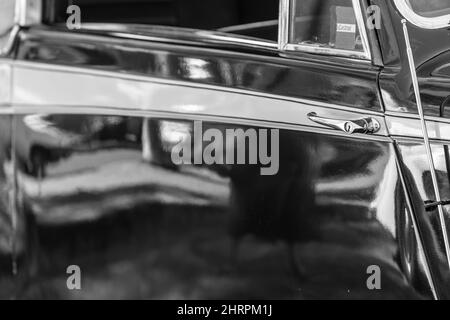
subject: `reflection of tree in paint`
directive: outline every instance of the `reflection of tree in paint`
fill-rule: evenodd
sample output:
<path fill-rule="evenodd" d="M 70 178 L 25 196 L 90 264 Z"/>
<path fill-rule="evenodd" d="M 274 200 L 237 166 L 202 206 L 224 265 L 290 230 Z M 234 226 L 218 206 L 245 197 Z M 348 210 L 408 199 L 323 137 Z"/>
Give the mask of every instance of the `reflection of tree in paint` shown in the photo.
<path fill-rule="evenodd" d="M 235 242 L 234 255 L 239 255 L 238 247 L 246 236 L 254 236 L 263 240 L 276 242 L 281 241 L 287 245 L 289 259 L 294 272 L 302 277 L 302 266 L 297 263 L 294 254 L 294 247 L 296 243 L 312 241 L 319 236 L 315 227 L 319 225 L 312 220 L 315 201 L 315 195 L 314 184 L 319 168 L 314 157 L 314 150 L 313 139 L 297 139 L 288 134 L 280 137 L 280 170 L 276 176 L 261 176 L 257 167 L 247 165 L 234 167 L 231 171 L 232 186 L 231 195 L 231 204 L 233 215 L 230 225 L 231 236 Z"/>

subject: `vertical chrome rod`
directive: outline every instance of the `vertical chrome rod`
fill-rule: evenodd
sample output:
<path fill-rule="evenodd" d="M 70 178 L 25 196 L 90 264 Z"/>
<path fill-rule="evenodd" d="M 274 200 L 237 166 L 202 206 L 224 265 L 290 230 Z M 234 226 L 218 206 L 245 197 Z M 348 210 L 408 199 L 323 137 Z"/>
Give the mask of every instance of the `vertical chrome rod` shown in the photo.
<path fill-rule="evenodd" d="M 420 118 L 428 161 L 436 200 L 439 203 L 438 208 L 440 223 L 444 240 L 446 255 L 448 265 L 450 269 L 450 248 L 443 207 L 441 203 L 441 199 L 435 167 L 427 127 L 422 104 L 419 85 L 417 76 L 415 63 L 410 41 L 406 20 L 404 18 L 402 22 L 408 57 L 410 70 L 416 99 L 417 106 Z"/>

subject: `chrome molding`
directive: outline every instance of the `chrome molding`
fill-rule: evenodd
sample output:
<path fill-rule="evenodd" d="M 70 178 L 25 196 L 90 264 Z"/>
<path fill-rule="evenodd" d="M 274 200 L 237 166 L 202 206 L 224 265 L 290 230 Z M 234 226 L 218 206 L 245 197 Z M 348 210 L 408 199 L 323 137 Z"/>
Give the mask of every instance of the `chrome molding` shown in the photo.
<path fill-rule="evenodd" d="M 99 32 L 103 34 L 107 34 L 112 37 L 119 38 L 142 41 L 149 41 L 174 44 L 179 45 L 209 45 L 224 44 L 238 46 L 248 49 L 265 50 L 273 52 L 278 52 L 278 47 L 277 42 L 235 34 L 227 33 L 220 30 L 214 31 L 175 27 L 147 25 L 136 25 L 130 26 L 122 24 L 106 23 L 83 23 L 81 31 L 91 33 Z M 65 24 L 56 24 L 60 31 L 65 28 Z"/>
<path fill-rule="evenodd" d="M 241 45 L 249 48 L 258 49 L 265 49 L 276 50 L 278 45 L 274 42 L 255 39 L 246 38 L 223 34 L 223 35 L 218 34 L 214 34 L 204 31 L 205 39 L 206 39 L 212 42 L 215 41 L 219 41 L 234 45 Z M 148 41 L 159 41 L 171 43 L 182 44 L 192 44 L 192 42 L 188 42 L 184 40 L 178 40 L 169 38 L 155 37 L 148 36 L 128 33 L 118 32 L 111 32 L 111 36 L 135 40 Z M 196 34 L 202 35 L 201 30 Z"/>
<path fill-rule="evenodd" d="M 360 52 L 356 51 L 319 47 L 301 44 L 295 44 L 289 43 L 289 36 L 292 31 L 290 22 L 293 18 L 293 14 L 291 11 L 291 0 L 280 0 L 279 39 L 278 47 L 281 52 L 297 52 L 295 51 L 324 55 L 330 55 L 371 61 L 372 59 L 366 27 L 360 0 L 352 0 L 353 7 L 355 12 L 357 23 L 362 40 L 364 52 Z"/>
<path fill-rule="evenodd" d="M 12 98 L 12 104 L 16 109 L 20 106 L 32 106 L 32 112 L 40 112 L 48 106 L 57 106 L 61 113 L 74 113 L 79 108 L 95 106 L 101 108 L 142 112 L 166 112 L 181 115 L 195 115 L 203 117 L 217 117 L 237 120 L 240 124 L 244 120 L 308 127 L 313 131 L 321 130 L 330 134 L 337 134 L 336 130 L 331 130 L 321 125 L 312 122 L 307 118 L 308 113 L 315 112 L 330 118 L 358 118 L 365 112 L 358 109 L 349 108 L 303 100 L 292 100 L 277 96 L 257 94 L 243 90 L 223 90 L 184 83 L 175 84 L 171 82 L 152 81 L 147 78 L 121 78 L 99 75 L 63 71 L 36 69 L 14 65 L 14 92 Z M 387 132 L 382 113 L 366 112 L 372 115 L 381 125 L 380 131 L 374 136 L 387 137 Z M 367 138 L 367 136 L 355 134 L 355 136 Z"/>
<path fill-rule="evenodd" d="M 23 115 L 39 113 L 44 114 L 86 115 L 87 114 L 96 115 L 134 117 L 148 117 L 165 119 L 170 120 L 179 120 L 202 121 L 222 123 L 267 128 L 271 129 L 275 128 L 283 130 L 306 132 L 348 138 L 348 134 L 339 131 L 307 125 L 280 122 L 276 122 L 271 120 L 259 120 L 255 119 L 239 118 L 231 116 L 219 116 L 190 113 L 152 110 L 151 109 L 143 110 L 110 107 L 98 106 L 55 105 L 21 104 L 16 104 L 12 106 L 0 108 L 0 115 Z M 351 136 L 351 139 L 389 143 L 394 142 L 389 136 L 356 134 Z"/>
<path fill-rule="evenodd" d="M 266 20 L 268 21 L 264 21 L 251 23 L 244 24 L 225 27 L 218 29 L 217 30 L 217 31 L 222 32 L 229 32 L 229 33 L 247 30 L 249 29 L 260 28 L 276 26 L 278 26 L 279 22 L 278 20 Z"/>
<path fill-rule="evenodd" d="M 400 113 L 386 112 L 386 122 L 389 133 L 391 136 L 408 138 L 411 141 L 423 142 L 423 135 L 420 120 L 417 115 Z M 434 143 L 450 144 L 450 123 L 449 119 L 441 119 L 434 117 L 425 117 L 430 141 Z"/>
<path fill-rule="evenodd" d="M 370 115 L 383 118 L 385 113 L 379 111 L 375 111 L 368 109 L 364 109 L 329 103 L 271 93 L 267 93 L 248 89 L 239 88 L 210 84 L 191 82 L 181 80 L 167 79 L 156 77 L 130 74 L 108 71 L 61 65 L 39 63 L 16 60 L 13 63 L 16 68 L 31 70 L 37 70 L 53 72 L 60 72 L 74 75 L 75 74 L 127 80 L 160 84 L 164 84 L 181 87 L 206 89 L 216 91 L 234 93 L 278 100 L 321 107 L 329 109 L 335 109 L 359 114 Z"/>
<path fill-rule="evenodd" d="M 414 25 L 420 28 L 427 29 L 438 29 L 445 28 L 450 26 L 450 15 L 446 15 L 439 17 L 431 18 L 422 16 L 413 11 L 413 9 L 408 5 L 407 0 L 394 0 L 395 5 L 401 14 L 404 18 Z"/>

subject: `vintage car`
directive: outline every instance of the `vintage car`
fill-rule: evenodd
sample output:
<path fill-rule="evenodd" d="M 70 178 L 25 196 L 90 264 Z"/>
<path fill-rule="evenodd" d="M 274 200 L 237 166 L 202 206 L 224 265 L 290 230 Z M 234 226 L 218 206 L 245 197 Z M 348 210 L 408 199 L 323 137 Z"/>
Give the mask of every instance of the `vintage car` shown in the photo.
<path fill-rule="evenodd" d="M 131 4 L 124 0 L 1 0 L 0 13 L 0 298 L 10 299 L 450 299 L 450 152 L 450 6 L 446 0 L 138 0 Z M 244 139 L 233 136 L 210 153 L 214 161 L 202 158 L 213 137 L 228 137 L 230 132 L 244 133 Z M 174 161 L 174 150 L 183 142 L 182 162 Z M 274 171 L 264 174 L 270 152 Z M 72 282 L 72 270 L 78 270 L 79 281 Z"/>

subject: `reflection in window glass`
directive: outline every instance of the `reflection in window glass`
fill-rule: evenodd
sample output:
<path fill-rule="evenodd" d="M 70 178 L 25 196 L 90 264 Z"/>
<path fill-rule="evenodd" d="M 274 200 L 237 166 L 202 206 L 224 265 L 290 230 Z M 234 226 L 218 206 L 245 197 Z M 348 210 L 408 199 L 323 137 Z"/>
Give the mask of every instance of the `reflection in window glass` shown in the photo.
<path fill-rule="evenodd" d="M 359 31 L 353 6 L 351 0 L 292 0 L 293 15 L 291 23 L 292 29 L 291 29 L 289 42 L 293 44 L 299 44 L 327 48 L 364 52 L 361 36 Z"/>

